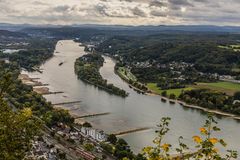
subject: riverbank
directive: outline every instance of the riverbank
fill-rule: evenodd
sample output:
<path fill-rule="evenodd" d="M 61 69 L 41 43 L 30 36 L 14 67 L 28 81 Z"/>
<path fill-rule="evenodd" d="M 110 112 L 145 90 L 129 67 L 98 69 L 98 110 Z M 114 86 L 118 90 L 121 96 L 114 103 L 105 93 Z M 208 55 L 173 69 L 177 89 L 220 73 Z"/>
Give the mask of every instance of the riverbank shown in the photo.
<path fill-rule="evenodd" d="M 31 78 L 26 74 L 20 74 L 18 77 L 18 79 L 22 81 L 24 84 L 34 86 L 39 86 L 43 85 L 41 82 L 35 81 L 39 79 L 37 78 Z"/>
<path fill-rule="evenodd" d="M 114 70 L 115 74 L 116 74 L 123 80 L 127 83 L 128 83 L 129 87 L 133 89 L 139 93 L 145 94 L 151 96 L 157 96 L 161 97 L 161 101 L 165 103 L 168 101 L 171 104 L 175 104 L 177 103 L 184 107 L 188 108 L 197 109 L 205 112 L 214 114 L 231 118 L 236 120 L 240 120 L 240 115 L 233 114 L 231 113 L 225 112 L 218 110 L 214 110 L 206 108 L 199 106 L 188 104 L 186 102 L 178 100 L 171 99 L 167 97 L 164 97 L 159 94 L 148 88 L 148 91 L 141 90 L 138 88 L 137 88 L 131 84 L 130 84 L 128 79 L 120 73 L 118 72 L 118 68 L 116 67 L 117 63 L 115 64 Z"/>
<path fill-rule="evenodd" d="M 145 90 L 138 88 L 129 82 L 130 80 L 125 77 L 127 76 L 125 76 L 120 72 L 116 66 L 114 68 L 115 75 L 116 74 L 123 80 L 128 83 L 129 87 L 135 91 L 140 94 L 151 95 L 150 91 L 149 90 Z M 135 80 L 135 81 L 132 82 L 135 83 L 136 83 L 142 86 L 144 86 L 144 85 L 140 83 Z"/>
<path fill-rule="evenodd" d="M 49 91 L 51 90 L 47 87 L 45 87 L 49 85 L 50 84 L 45 84 L 41 82 L 37 81 L 38 80 L 40 79 L 38 78 L 31 78 L 26 74 L 19 74 L 18 79 L 22 81 L 22 83 L 33 87 L 33 91 L 39 94 L 43 95 L 58 94 L 65 93 L 61 91 Z"/>
<path fill-rule="evenodd" d="M 166 97 L 164 97 L 158 94 L 153 91 L 151 91 L 153 96 L 158 96 L 162 98 L 160 99 L 164 99 L 166 103 L 168 101 L 169 103 L 174 102 L 179 104 L 183 107 L 195 109 L 197 109 L 205 112 L 214 114 L 227 117 L 237 120 L 240 120 L 240 116 L 238 115 L 225 112 L 218 110 L 213 110 L 199 106 L 188 104 L 186 102 L 178 100 L 174 100 Z"/>
<path fill-rule="evenodd" d="M 184 107 L 195 109 L 197 109 L 205 112 L 214 114 L 231 118 L 236 120 L 240 120 L 240 115 L 230 113 L 221 111 L 222 110 L 214 110 L 199 106 L 188 104 L 186 102 L 178 100 L 171 99 L 167 97 L 164 97 L 152 90 L 148 88 L 148 90 L 147 92 L 139 89 L 140 88 L 137 88 L 128 82 L 130 81 L 118 71 L 118 67 L 115 66 L 114 71 L 121 79 L 128 83 L 130 88 L 132 88 L 138 92 L 138 93 L 142 93 L 151 96 L 159 96 L 161 97 L 161 101 L 165 103 L 168 101 L 171 104 L 175 104 L 177 103 Z"/>
<path fill-rule="evenodd" d="M 96 116 L 109 114 L 111 113 L 100 113 L 102 114 L 97 113 L 93 114 L 89 114 L 81 116 L 77 115 L 73 112 L 71 112 L 72 110 L 65 107 L 63 106 L 66 104 L 80 103 L 82 101 L 75 101 L 73 102 L 69 102 L 59 103 L 55 104 L 51 102 L 54 108 L 59 109 L 59 108 L 61 109 L 68 110 L 70 115 L 75 119 L 75 122 L 73 123 L 80 125 L 85 124 L 83 123 L 87 122 L 84 118 L 89 116 L 89 115 L 93 116 L 97 115 Z M 20 74 L 18 78 L 18 79 L 22 81 L 23 84 L 30 86 L 38 85 L 42 85 L 42 82 L 36 81 L 40 78 L 31 78 L 29 75 L 25 74 Z M 52 93 L 52 94 L 56 92 L 50 92 L 50 89 L 47 87 L 33 87 L 33 91 L 43 96 L 43 95 L 47 95 Z"/>

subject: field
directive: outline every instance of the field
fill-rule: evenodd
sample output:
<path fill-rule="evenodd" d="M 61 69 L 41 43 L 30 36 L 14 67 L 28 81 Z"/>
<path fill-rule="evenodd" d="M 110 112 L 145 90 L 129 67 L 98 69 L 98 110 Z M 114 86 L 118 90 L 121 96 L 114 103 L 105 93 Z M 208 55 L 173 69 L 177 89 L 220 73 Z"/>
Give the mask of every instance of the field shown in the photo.
<path fill-rule="evenodd" d="M 127 69 L 124 67 L 119 67 L 118 72 L 122 77 L 128 81 L 130 80 L 134 82 L 137 81 L 136 77 Z"/>
<path fill-rule="evenodd" d="M 228 82 L 218 82 L 214 83 L 199 83 L 196 85 L 192 87 L 195 88 L 201 88 L 214 90 L 218 91 L 223 92 L 229 95 L 233 95 L 235 92 L 240 91 L 240 84 L 236 83 Z"/>
<path fill-rule="evenodd" d="M 178 97 L 181 93 L 183 90 L 191 90 L 195 88 L 189 87 L 181 89 L 170 89 L 165 91 L 167 91 L 167 95 L 169 96 L 170 94 L 174 94 Z M 148 83 L 147 86 L 148 88 L 158 94 L 160 94 L 164 91 L 166 90 L 161 90 L 162 89 L 158 88 L 156 83 Z"/>
<path fill-rule="evenodd" d="M 228 49 L 234 50 L 236 52 L 240 51 L 240 45 L 237 44 L 237 45 L 221 46 L 218 46 L 219 48 Z"/>
<path fill-rule="evenodd" d="M 215 83 L 197 83 L 197 85 L 193 85 L 183 89 L 172 89 L 166 90 L 168 95 L 172 94 L 172 93 L 178 96 L 181 94 L 182 90 L 202 89 L 208 89 L 216 91 L 223 92 L 229 95 L 234 95 L 234 93 L 240 91 L 240 84 L 229 82 L 217 82 Z M 158 88 L 156 83 L 148 83 L 147 86 L 148 88 L 158 94 L 160 94 L 165 90 L 161 90 L 160 88 Z"/>
<path fill-rule="evenodd" d="M 240 68 L 233 68 L 232 71 L 235 72 L 240 72 Z"/>

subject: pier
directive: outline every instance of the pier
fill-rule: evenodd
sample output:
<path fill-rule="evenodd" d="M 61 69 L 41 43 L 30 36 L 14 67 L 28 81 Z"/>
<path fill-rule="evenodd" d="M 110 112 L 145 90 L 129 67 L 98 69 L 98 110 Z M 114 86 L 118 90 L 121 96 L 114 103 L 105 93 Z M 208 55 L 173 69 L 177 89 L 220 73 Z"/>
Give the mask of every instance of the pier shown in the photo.
<path fill-rule="evenodd" d="M 52 105 L 62 105 L 75 104 L 81 103 L 81 101 L 70 101 L 72 102 L 68 102 L 56 103 Z"/>
<path fill-rule="evenodd" d="M 118 136 L 131 133 L 142 131 L 148 130 L 151 128 L 147 127 L 144 127 L 140 128 L 136 128 L 123 131 L 121 131 L 113 133 L 115 136 Z"/>
<path fill-rule="evenodd" d="M 92 117 L 99 116 L 108 115 L 111 113 L 109 112 L 105 112 L 103 113 L 98 113 L 90 114 L 79 116 L 74 117 L 74 119 L 78 119 L 83 118 Z"/>

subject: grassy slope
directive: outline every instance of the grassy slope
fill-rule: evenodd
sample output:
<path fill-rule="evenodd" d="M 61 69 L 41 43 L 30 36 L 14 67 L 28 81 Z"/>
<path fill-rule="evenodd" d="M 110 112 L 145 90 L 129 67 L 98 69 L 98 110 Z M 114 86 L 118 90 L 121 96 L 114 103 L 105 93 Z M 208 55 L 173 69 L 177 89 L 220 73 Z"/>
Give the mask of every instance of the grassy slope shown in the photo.
<path fill-rule="evenodd" d="M 134 81 L 133 82 L 137 81 L 136 77 L 128 70 L 124 67 L 119 67 L 118 71 L 125 79 L 129 81 L 130 80 Z"/>
<path fill-rule="evenodd" d="M 223 46 L 219 45 L 221 46 L 217 46 L 220 48 L 234 50 L 235 52 L 239 52 L 240 50 L 240 45 L 235 45 Z"/>

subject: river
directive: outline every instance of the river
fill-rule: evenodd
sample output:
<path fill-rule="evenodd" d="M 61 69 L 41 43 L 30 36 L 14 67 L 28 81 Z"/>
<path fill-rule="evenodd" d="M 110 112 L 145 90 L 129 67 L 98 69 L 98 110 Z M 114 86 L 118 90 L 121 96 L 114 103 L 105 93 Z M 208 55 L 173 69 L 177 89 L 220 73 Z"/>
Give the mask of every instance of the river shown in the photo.
<path fill-rule="evenodd" d="M 108 133 L 111 133 L 135 128 L 150 127 L 151 129 L 120 136 L 127 141 L 135 152 L 139 152 L 144 146 L 152 145 L 152 141 L 156 135 L 155 130 L 158 123 L 162 117 L 171 117 L 170 131 L 165 140 L 169 143 L 176 144 L 178 137 L 181 136 L 185 137 L 185 142 L 192 145 L 192 136 L 198 134 L 199 134 L 199 129 L 205 121 L 207 117 L 207 115 L 201 111 L 194 109 L 184 108 L 178 104 L 172 105 L 168 103 L 163 103 L 159 96 L 151 96 L 139 94 L 129 88 L 128 84 L 121 80 L 114 72 L 115 61 L 110 58 L 105 56 L 105 61 L 104 65 L 100 70 L 101 75 L 111 83 L 129 92 L 130 94 L 127 98 L 111 95 L 102 90 L 78 80 L 74 72 L 74 63 L 77 58 L 85 54 L 84 48 L 71 40 L 58 41 L 54 55 L 54 56 L 43 64 L 40 68 L 43 69 L 43 73 L 33 72 L 26 72 L 30 77 L 39 78 L 41 82 L 48 84 L 51 91 L 63 91 L 63 94 L 49 95 L 44 96 L 49 101 L 56 103 L 69 101 L 82 100 L 80 104 L 65 106 L 64 107 L 77 115 L 82 115 L 90 113 L 99 113 L 110 112 L 110 114 L 102 116 L 87 118 L 86 120 L 93 124 L 94 127 L 101 129 Z M 228 144 L 228 148 L 238 150 L 240 149 L 240 140 L 239 136 L 240 130 L 240 124 L 238 121 L 225 117 L 224 118 L 218 117 L 219 127 L 223 129 L 217 136 L 223 138 Z M 60 66 L 58 65 L 62 62 L 64 63 Z"/>

